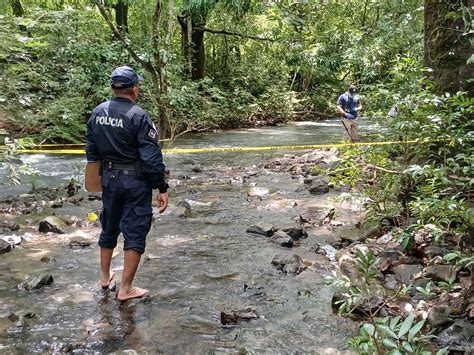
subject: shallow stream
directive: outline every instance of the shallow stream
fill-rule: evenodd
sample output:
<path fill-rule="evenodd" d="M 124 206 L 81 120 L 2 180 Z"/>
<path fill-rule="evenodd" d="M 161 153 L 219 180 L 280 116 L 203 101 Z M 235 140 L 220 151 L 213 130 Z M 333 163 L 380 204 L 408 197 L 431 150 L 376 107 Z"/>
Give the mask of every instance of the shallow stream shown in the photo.
<path fill-rule="evenodd" d="M 165 160 L 174 186 L 170 193 L 170 205 L 165 214 L 156 217 L 147 240 L 147 247 L 136 280 L 136 285 L 150 289 L 150 297 L 121 304 L 115 300 L 113 292 L 104 292 L 98 288 L 98 248 L 72 249 L 67 246 L 70 236 L 96 237 L 100 230 L 97 225 L 85 222 L 83 228 L 69 230 L 67 235 L 39 235 L 36 231 L 36 216 L 26 216 L 19 234 L 28 233 L 21 245 L 9 253 L 0 255 L 0 353 L 60 352 L 120 352 L 133 350 L 139 353 L 193 354 L 248 353 L 318 353 L 334 354 L 347 352 L 346 339 L 354 328 L 347 321 L 333 314 L 330 304 L 332 290 L 325 286 L 323 276 L 330 268 L 329 262 L 322 256 L 309 252 L 310 245 L 321 241 L 325 237 L 314 233 L 291 250 L 245 232 L 248 227 L 260 221 L 268 222 L 279 228 L 293 225 L 300 212 L 299 206 L 311 204 L 323 208 L 334 203 L 335 192 L 317 197 L 297 191 L 302 183 L 286 174 L 264 171 L 248 173 L 256 168 L 252 166 L 290 152 L 273 151 L 261 153 L 166 154 Z M 174 147 L 258 146 L 331 143 L 341 140 L 342 133 L 339 121 L 325 121 L 314 123 L 301 123 L 278 127 L 232 131 L 183 137 L 175 143 Z M 43 174 L 33 182 L 37 187 L 64 184 L 72 177 L 80 178 L 80 168 L 84 162 L 84 156 L 60 156 L 30 155 L 25 159 Z M 310 268 L 297 276 L 283 275 L 270 264 L 274 255 L 295 253 L 319 266 Z M 220 311 L 241 309 L 253 308 L 260 318 L 233 326 L 223 326 L 220 322 Z M 26 278 L 51 272 L 55 282 L 37 291 L 18 290 L 17 285 Z M 85 220 L 86 213 L 100 209 L 100 201 L 91 201 L 79 206 L 66 207 L 53 211 L 58 215 L 74 215 Z M 2 186 L 1 197 L 28 192 L 31 187 L 28 183 L 17 188 Z M 119 275 L 123 264 L 123 253 L 119 244 L 118 253 L 112 261 L 112 267 Z M 261 197 L 251 197 L 248 193 L 253 186 L 267 188 L 271 193 Z M 31 311 L 36 316 L 14 323 L 8 316 Z M 349 220 L 352 212 L 338 205 L 340 218 Z M 183 201 L 192 208 L 186 219 L 181 214 Z M 46 263 L 39 260 L 46 255 L 56 262 Z"/>

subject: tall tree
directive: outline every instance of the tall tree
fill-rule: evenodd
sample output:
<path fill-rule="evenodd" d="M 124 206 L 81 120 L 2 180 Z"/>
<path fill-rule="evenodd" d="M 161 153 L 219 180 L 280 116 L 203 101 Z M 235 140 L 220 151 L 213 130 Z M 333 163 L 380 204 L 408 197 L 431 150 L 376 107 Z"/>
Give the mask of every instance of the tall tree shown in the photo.
<path fill-rule="evenodd" d="M 181 35 L 183 55 L 186 61 L 186 66 L 192 79 L 197 80 L 204 78 L 205 72 L 205 49 L 204 36 L 205 32 L 210 30 L 205 28 L 208 17 L 214 9 L 219 1 L 217 0 L 184 0 L 182 7 L 182 14 L 178 17 L 178 21 L 181 26 L 182 37 Z M 250 10 L 252 4 L 252 0 L 224 0 L 222 2 L 225 8 L 239 15 L 241 15 Z"/>
<path fill-rule="evenodd" d="M 472 21 L 470 13 L 470 6 L 474 6 L 474 1 L 470 0 L 425 0 L 424 6 L 425 14 L 425 38 L 424 57 L 425 65 L 430 68 L 429 77 L 436 82 L 438 91 L 443 92 L 455 92 L 459 90 L 465 90 L 473 95 L 473 85 L 472 81 L 473 73 L 473 65 L 469 64 L 472 53 L 472 46 L 473 36 Z"/>

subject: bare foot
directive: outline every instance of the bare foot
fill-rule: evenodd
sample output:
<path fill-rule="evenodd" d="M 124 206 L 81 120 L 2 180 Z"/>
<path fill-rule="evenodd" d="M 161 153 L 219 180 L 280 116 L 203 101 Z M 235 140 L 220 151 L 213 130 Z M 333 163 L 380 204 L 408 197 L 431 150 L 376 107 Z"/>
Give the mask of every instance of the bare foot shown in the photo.
<path fill-rule="evenodd" d="M 120 302 L 135 298 L 140 298 L 149 293 L 149 290 L 136 287 L 132 287 L 132 289 L 128 292 L 123 291 L 119 291 L 117 294 L 117 300 L 122 301 Z"/>
<path fill-rule="evenodd" d="M 112 272 L 109 277 L 107 281 L 107 279 L 103 280 L 101 276 L 100 284 L 103 289 L 108 289 L 111 283 L 114 279 L 115 275 L 115 272 Z"/>

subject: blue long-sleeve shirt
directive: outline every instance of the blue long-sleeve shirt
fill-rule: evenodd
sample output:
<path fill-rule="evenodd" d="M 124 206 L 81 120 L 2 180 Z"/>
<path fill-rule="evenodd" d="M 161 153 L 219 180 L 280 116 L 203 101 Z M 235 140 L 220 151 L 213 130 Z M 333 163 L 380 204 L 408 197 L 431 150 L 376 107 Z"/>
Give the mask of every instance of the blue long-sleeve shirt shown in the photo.
<path fill-rule="evenodd" d="M 120 164 L 132 164 L 138 161 L 142 162 L 146 178 L 150 180 L 154 189 L 158 188 L 160 192 L 167 192 L 167 185 L 165 179 L 165 167 L 158 138 L 158 133 L 155 126 L 145 111 L 128 99 L 119 97 L 115 97 L 95 107 L 87 124 L 86 141 L 86 153 L 87 161 L 95 161 L 110 162 Z"/>

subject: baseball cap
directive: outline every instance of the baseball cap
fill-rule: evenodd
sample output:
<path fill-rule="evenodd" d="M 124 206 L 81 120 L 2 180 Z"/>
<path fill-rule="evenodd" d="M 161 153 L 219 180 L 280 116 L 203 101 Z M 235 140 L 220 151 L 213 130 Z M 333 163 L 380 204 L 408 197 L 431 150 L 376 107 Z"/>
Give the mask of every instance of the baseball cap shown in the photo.
<path fill-rule="evenodd" d="M 142 76 L 138 75 L 131 67 L 127 66 L 116 67 L 112 73 L 110 77 L 110 83 L 112 87 L 117 89 L 124 88 L 128 88 L 134 86 L 138 82 L 144 80 Z"/>

